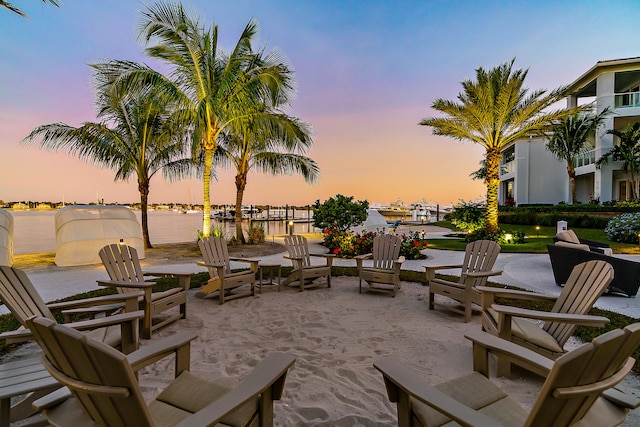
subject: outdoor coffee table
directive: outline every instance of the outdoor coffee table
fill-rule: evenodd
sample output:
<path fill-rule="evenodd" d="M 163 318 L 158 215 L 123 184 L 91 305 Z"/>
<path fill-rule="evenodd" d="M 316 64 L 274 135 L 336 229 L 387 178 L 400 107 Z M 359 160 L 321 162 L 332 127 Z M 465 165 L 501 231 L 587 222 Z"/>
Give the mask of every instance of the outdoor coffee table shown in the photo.
<path fill-rule="evenodd" d="M 52 392 L 61 387 L 61 384 L 54 379 L 48 372 L 41 363 L 39 358 L 29 358 L 29 359 L 0 364 L 0 427 L 9 427 L 11 423 L 34 415 L 37 412 L 32 408 L 31 403 L 35 400 Z M 11 398 L 32 393 L 19 402 L 11 406 Z"/>
<path fill-rule="evenodd" d="M 277 263 L 259 262 L 258 266 L 260 271 L 258 285 L 260 295 L 262 292 L 262 285 L 278 286 L 277 287 L 278 292 L 280 292 L 281 278 L 281 264 Z M 263 275 L 265 269 L 267 270 L 268 278 L 268 282 L 263 282 Z M 274 278 L 277 272 L 277 283 L 274 283 Z"/>

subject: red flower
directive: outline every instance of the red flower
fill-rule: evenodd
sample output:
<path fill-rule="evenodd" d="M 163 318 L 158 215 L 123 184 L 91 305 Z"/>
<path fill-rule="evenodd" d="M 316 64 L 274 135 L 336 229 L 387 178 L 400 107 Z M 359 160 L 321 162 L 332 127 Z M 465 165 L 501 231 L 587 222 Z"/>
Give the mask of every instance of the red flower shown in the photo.
<path fill-rule="evenodd" d="M 413 244 L 414 248 L 415 246 L 419 246 L 421 245 L 420 242 L 416 241 L 414 241 Z"/>
<path fill-rule="evenodd" d="M 339 248 L 337 248 L 333 250 L 333 253 L 336 254 L 340 253 L 341 249 Z"/>

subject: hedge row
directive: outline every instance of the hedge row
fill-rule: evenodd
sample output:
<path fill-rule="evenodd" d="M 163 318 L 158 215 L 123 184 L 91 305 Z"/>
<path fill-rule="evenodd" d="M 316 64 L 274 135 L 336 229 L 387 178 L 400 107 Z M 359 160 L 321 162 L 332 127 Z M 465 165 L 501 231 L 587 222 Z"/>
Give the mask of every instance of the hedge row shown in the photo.
<path fill-rule="evenodd" d="M 569 228 L 586 228 L 603 229 L 606 227 L 610 217 L 602 217 L 583 214 L 584 215 L 568 215 L 565 213 L 539 213 L 523 210 L 518 212 L 499 212 L 499 223 L 504 224 L 531 225 L 550 226 L 555 226 L 559 220 L 567 221 Z"/>

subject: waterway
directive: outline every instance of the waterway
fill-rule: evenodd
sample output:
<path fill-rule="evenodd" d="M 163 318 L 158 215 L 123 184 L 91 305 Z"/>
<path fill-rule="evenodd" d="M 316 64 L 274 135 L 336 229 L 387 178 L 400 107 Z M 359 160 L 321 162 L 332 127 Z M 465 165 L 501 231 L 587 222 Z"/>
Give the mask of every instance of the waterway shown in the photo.
<path fill-rule="evenodd" d="M 31 210 L 19 211 L 9 210 L 14 220 L 14 254 L 24 254 L 56 251 L 55 223 L 56 210 Z M 172 211 L 149 211 L 149 231 L 152 244 L 174 243 L 194 241 L 197 239 L 197 231 L 202 229 L 202 214 L 183 214 Z M 254 224 L 260 224 L 265 230 L 265 235 L 270 236 L 288 233 L 288 224 L 284 221 L 278 221 L 255 221 Z M 226 235 L 231 236 L 235 234 L 235 223 L 231 221 L 224 221 L 212 220 L 212 227 L 223 227 Z M 308 222 L 297 222 L 293 224 L 293 233 L 319 232 Z M 249 226 L 249 220 L 245 220 L 242 227 L 247 230 Z M 141 221 L 141 211 L 134 211 L 140 223 Z"/>

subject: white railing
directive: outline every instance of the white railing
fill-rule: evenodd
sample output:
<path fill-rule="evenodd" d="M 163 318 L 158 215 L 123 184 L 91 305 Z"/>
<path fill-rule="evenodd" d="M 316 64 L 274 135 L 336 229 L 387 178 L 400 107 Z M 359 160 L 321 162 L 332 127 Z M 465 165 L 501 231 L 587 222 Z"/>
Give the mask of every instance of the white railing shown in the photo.
<path fill-rule="evenodd" d="M 500 175 L 504 175 L 515 171 L 515 161 L 509 161 L 511 162 L 502 163 L 500 166 Z"/>
<path fill-rule="evenodd" d="M 588 165 L 595 163 L 595 150 L 591 150 L 580 154 L 575 157 L 574 158 L 574 166 L 576 167 L 580 167 Z"/>
<path fill-rule="evenodd" d="M 615 108 L 626 107 L 640 107 L 640 92 L 627 92 L 629 93 L 615 94 Z"/>

